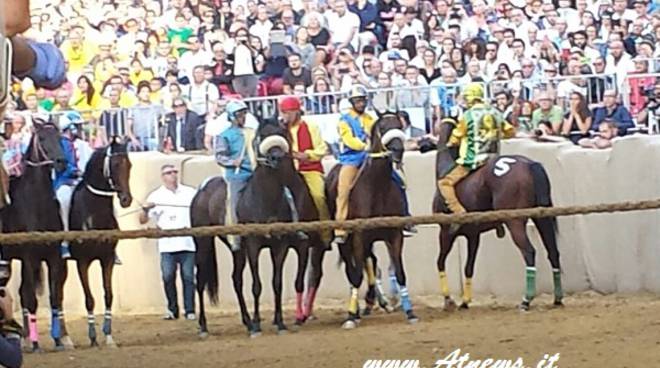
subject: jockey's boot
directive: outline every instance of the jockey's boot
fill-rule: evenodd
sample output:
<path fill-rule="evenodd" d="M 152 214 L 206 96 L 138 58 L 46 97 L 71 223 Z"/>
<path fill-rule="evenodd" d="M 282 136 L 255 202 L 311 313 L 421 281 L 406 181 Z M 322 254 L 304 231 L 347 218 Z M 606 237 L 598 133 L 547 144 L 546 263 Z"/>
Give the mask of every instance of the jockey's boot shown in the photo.
<path fill-rule="evenodd" d="M 496 232 L 497 238 L 501 239 L 505 237 L 506 235 L 504 225 L 501 223 L 499 223 L 496 227 Z"/>
<path fill-rule="evenodd" d="M 63 241 L 60 248 L 61 258 L 66 259 L 72 258 L 71 257 L 71 255 L 68 241 Z"/>
<path fill-rule="evenodd" d="M 118 266 L 123 264 L 122 262 L 116 253 L 115 252 L 114 259 L 114 265 L 118 265 Z"/>
<path fill-rule="evenodd" d="M 309 240 L 309 236 L 303 231 L 302 230 L 298 230 L 297 232 L 296 230 L 296 235 L 298 239 L 298 240 L 303 241 Z"/>
<path fill-rule="evenodd" d="M 334 245 L 338 247 L 339 247 L 345 244 L 346 240 L 346 235 L 336 235 L 332 241 L 330 246 Z"/>

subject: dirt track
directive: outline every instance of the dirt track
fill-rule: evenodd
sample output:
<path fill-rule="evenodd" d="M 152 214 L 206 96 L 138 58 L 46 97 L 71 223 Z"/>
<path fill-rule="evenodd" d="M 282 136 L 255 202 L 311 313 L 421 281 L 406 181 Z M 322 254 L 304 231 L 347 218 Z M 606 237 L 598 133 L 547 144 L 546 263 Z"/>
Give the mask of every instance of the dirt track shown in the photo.
<path fill-rule="evenodd" d="M 433 367 L 436 360 L 445 357 L 457 348 L 469 353 L 472 359 L 514 359 L 522 356 L 527 367 L 535 367 L 545 353 L 560 353 L 558 367 L 660 367 L 660 297 L 647 295 L 617 296 L 603 296 L 590 293 L 566 297 L 566 308 L 550 309 L 550 297 L 535 299 L 535 307 L 531 312 L 523 314 L 514 309 L 513 301 L 490 301 L 486 298 L 466 312 L 447 313 L 438 309 L 439 298 L 414 298 L 421 322 L 407 326 L 401 313 L 387 315 L 380 311 L 364 319 L 360 327 L 352 331 L 343 331 L 339 327 L 345 314 L 338 303 L 328 303 L 333 307 L 317 310 L 318 320 L 312 321 L 297 332 L 277 337 L 267 322 L 273 318 L 270 310 L 263 313 L 265 332 L 260 338 L 249 339 L 236 315 L 210 315 L 211 337 L 201 342 L 196 336 L 196 322 L 181 321 L 165 322 L 155 316 L 115 317 L 114 322 L 114 335 L 120 349 L 87 348 L 86 323 L 84 319 L 69 321 L 69 329 L 79 348 L 73 351 L 26 356 L 25 367 L 185 367 L 189 368 L 206 367 L 362 367 L 367 359 L 419 359 L 421 367 Z M 52 343 L 43 336 L 41 340 L 47 350 L 52 348 Z M 289 323 L 293 318 L 290 308 L 285 315 Z"/>

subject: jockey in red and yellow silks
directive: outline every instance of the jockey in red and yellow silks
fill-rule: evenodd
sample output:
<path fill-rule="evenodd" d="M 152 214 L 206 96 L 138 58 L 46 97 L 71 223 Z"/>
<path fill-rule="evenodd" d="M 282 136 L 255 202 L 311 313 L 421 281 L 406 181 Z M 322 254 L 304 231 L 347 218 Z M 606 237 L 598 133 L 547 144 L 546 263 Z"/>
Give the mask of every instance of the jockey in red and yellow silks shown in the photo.
<path fill-rule="evenodd" d="M 282 98 L 279 104 L 280 112 L 289 133 L 291 144 L 291 153 L 293 157 L 296 168 L 302 175 L 308 187 L 315 206 L 318 212 L 320 220 L 326 220 L 330 219 L 329 212 L 326 201 L 325 192 L 323 167 L 321 161 L 326 154 L 328 150 L 327 146 L 321 135 L 319 127 L 315 124 L 305 121 L 301 117 L 301 104 L 298 97 L 290 96 Z M 330 234 L 328 230 L 322 234 L 323 240 L 326 244 L 330 242 Z"/>

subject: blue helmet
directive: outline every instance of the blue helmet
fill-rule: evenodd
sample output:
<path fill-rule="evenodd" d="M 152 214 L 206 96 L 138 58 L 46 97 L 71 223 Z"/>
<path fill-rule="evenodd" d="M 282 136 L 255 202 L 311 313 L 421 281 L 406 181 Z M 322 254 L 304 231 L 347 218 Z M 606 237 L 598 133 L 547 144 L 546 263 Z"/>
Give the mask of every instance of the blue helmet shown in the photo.
<path fill-rule="evenodd" d="M 232 100 L 227 104 L 226 108 L 228 119 L 231 123 L 232 122 L 234 121 L 238 112 L 249 109 L 248 108 L 248 107 L 244 102 L 237 100 Z"/>
<path fill-rule="evenodd" d="M 82 124 L 84 121 L 82 117 L 78 112 L 74 111 L 68 111 L 60 117 L 60 127 L 63 132 L 70 129 L 73 134 L 78 134 L 78 129 L 77 124 Z"/>

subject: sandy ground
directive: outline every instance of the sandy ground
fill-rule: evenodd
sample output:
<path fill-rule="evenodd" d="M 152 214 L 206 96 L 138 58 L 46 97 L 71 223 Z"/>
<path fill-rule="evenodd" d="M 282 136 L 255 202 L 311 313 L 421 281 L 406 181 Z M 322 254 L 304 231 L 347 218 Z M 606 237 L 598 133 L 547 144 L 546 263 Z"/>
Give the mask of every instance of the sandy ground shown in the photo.
<path fill-rule="evenodd" d="M 157 316 L 117 316 L 114 320 L 114 336 L 119 345 L 118 349 L 88 347 L 86 321 L 79 319 L 69 321 L 69 330 L 78 348 L 72 351 L 52 352 L 52 342 L 45 335 L 40 339 L 47 352 L 43 354 L 28 354 L 24 367 L 190 367 L 362 367 L 367 359 L 420 359 L 419 367 L 434 367 L 436 361 L 446 357 L 457 348 L 470 355 L 470 359 L 513 359 L 522 358 L 526 367 L 536 367 L 545 354 L 561 353 L 555 367 L 660 367 L 660 296 L 644 295 L 625 295 L 603 296 L 592 293 L 567 296 L 566 307 L 559 309 L 550 308 L 551 298 L 544 295 L 536 300 L 532 311 L 524 314 L 516 310 L 514 301 L 490 300 L 484 296 L 468 311 L 445 312 L 439 308 L 440 297 L 414 299 L 421 322 L 409 326 L 400 312 L 389 314 L 380 311 L 364 319 L 357 330 L 346 331 L 339 328 L 345 314 L 338 301 L 327 301 L 324 308 L 316 311 L 317 319 L 294 331 L 292 310 L 288 308 L 285 316 L 292 332 L 278 337 L 271 327 L 272 313 L 264 310 L 264 335 L 250 340 L 236 315 L 210 314 L 211 337 L 203 341 L 198 338 L 196 322 L 182 321 L 164 322 Z"/>

